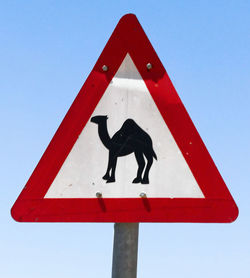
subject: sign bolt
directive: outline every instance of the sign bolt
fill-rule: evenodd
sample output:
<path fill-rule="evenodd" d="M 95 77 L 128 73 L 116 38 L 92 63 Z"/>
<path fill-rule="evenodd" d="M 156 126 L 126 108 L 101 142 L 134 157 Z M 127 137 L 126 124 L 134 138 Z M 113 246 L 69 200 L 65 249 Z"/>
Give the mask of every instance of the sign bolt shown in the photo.
<path fill-rule="evenodd" d="M 107 65 L 103 65 L 102 68 L 102 69 L 104 72 L 108 71 L 108 66 Z"/>
<path fill-rule="evenodd" d="M 97 198 L 101 198 L 102 197 L 102 193 L 100 192 L 96 192 L 96 196 Z"/>
<path fill-rule="evenodd" d="M 146 67 L 147 67 L 148 70 L 151 70 L 152 68 L 152 64 L 151 63 L 147 63 Z"/>
<path fill-rule="evenodd" d="M 141 192 L 139 196 L 142 198 L 146 198 L 147 197 L 146 193 L 142 192 L 142 194 Z"/>

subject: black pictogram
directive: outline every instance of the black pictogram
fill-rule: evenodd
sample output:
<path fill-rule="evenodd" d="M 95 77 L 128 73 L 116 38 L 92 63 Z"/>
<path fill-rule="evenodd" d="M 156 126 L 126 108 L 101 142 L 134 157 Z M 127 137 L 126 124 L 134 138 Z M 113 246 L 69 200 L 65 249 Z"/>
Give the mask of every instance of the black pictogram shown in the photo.
<path fill-rule="evenodd" d="M 108 116 L 99 115 L 91 118 L 91 122 L 98 124 L 98 132 L 100 139 L 104 145 L 109 151 L 109 158 L 108 163 L 107 170 L 103 178 L 108 183 L 115 182 L 115 173 L 117 158 L 128 155 L 134 152 L 136 160 L 138 164 L 137 176 L 133 181 L 133 183 L 149 184 L 149 172 L 153 162 L 154 157 L 157 161 L 157 157 L 153 149 L 151 137 L 141 128 L 137 125 L 135 121 L 131 119 L 127 119 L 123 124 L 121 128 L 110 138 L 107 128 L 107 122 Z M 147 164 L 142 179 L 142 175 L 145 165 L 144 155 L 147 160 Z"/>

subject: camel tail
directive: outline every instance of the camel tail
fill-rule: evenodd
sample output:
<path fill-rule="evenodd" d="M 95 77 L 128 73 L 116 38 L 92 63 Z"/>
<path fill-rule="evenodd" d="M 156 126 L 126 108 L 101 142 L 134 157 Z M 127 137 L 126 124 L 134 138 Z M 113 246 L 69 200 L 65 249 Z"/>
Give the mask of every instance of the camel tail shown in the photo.
<path fill-rule="evenodd" d="M 153 149 L 152 148 L 152 153 L 153 157 L 157 160 L 157 156 Z"/>

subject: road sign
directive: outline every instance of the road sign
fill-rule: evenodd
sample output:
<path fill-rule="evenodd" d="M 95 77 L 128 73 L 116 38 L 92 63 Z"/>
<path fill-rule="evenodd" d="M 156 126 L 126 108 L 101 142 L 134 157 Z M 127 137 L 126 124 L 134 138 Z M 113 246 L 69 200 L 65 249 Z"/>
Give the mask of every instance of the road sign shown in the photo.
<path fill-rule="evenodd" d="M 134 15 L 129 14 L 121 18 L 97 62 L 66 115 L 41 159 L 10 212 L 15 220 L 29 222 L 232 222 L 237 218 L 238 210 L 236 205 L 179 97 L 158 57 L 137 19 Z"/>

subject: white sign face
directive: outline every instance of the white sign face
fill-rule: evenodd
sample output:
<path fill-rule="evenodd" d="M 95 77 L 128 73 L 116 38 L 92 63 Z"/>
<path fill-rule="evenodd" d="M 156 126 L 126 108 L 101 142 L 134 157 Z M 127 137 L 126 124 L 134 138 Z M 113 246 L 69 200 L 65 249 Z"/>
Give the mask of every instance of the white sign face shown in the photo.
<path fill-rule="evenodd" d="M 140 192 L 145 192 L 149 198 L 205 198 L 176 143 L 155 104 L 143 80 L 128 53 L 119 69 L 109 85 L 93 113 L 92 118 L 86 125 L 64 163 L 46 194 L 44 198 L 96 198 L 96 193 L 101 191 L 103 198 L 139 198 Z M 126 135 L 131 132 L 136 135 L 135 145 L 131 143 L 131 136 Z"/>

